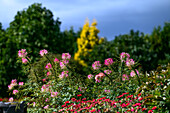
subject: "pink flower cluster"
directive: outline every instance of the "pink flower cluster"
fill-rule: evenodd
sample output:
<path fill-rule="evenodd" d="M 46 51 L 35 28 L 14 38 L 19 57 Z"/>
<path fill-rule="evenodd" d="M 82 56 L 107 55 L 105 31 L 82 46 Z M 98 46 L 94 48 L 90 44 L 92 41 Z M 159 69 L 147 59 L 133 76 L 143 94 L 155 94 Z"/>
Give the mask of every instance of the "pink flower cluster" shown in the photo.
<path fill-rule="evenodd" d="M 130 58 L 130 55 L 128 53 L 122 52 L 120 55 L 120 60 L 123 62 Z"/>
<path fill-rule="evenodd" d="M 88 75 L 88 79 L 92 79 L 94 75 L 90 74 Z"/>
<path fill-rule="evenodd" d="M 69 63 L 69 59 L 71 58 L 71 55 L 68 53 L 63 53 L 62 55 L 62 59 L 59 64 L 62 70 L 63 69 L 67 67 L 65 66 Z"/>
<path fill-rule="evenodd" d="M 44 67 L 47 69 L 51 69 L 52 67 L 53 66 L 49 63 Z"/>
<path fill-rule="evenodd" d="M 108 58 L 107 60 L 106 58 L 104 63 L 107 67 L 108 66 L 113 64 L 113 59 L 112 58 Z"/>
<path fill-rule="evenodd" d="M 59 59 L 55 58 L 54 61 L 54 62 L 59 63 Z"/>
<path fill-rule="evenodd" d="M 59 92 L 51 92 L 51 97 L 56 97 L 58 93 Z"/>
<path fill-rule="evenodd" d="M 122 77 L 122 81 L 129 80 L 129 76 L 127 74 L 123 74 Z"/>
<path fill-rule="evenodd" d="M 68 71 L 64 71 L 60 73 L 62 74 L 58 76 L 60 77 L 59 78 L 63 79 L 64 77 L 68 77 Z"/>
<path fill-rule="evenodd" d="M 104 70 L 104 74 L 105 73 L 109 75 L 113 72 L 110 70 Z"/>
<path fill-rule="evenodd" d="M 137 69 L 136 70 L 135 68 L 136 73 L 135 72 L 132 70 L 130 74 L 131 77 L 134 77 L 136 74 L 137 73 L 139 76 L 139 73 Z"/>
<path fill-rule="evenodd" d="M 26 64 L 28 61 L 26 57 L 27 54 L 26 49 L 22 49 L 18 51 L 18 57 L 21 57 L 22 59 L 22 63 Z"/>
<path fill-rule="evenodd" d="M 71 57 L 72 56 L 68 53 L 62 53 L 62 59 L 65 60 L 69 60 Z"/>
<path fill-rule="evenodd" d="M 13 102 L 14 98 L 13 100 L 13 97 L 10 97 L 9 100 L 9 102 Z"/>
<path fill-rule="evenodd" d="M 19 57 L 23 58 L 26 57 L 27 54 L 26 49 L 22 49 L 18 51 L 18 57 Z"/>
<path fill-rule="evenodd" d="M 20 91 L 17 90 L 13 90 L 13 93 L 14 95 Z"/>
<path fill-rule="evenodd" d="M 12 84 L 8 85 L 8 89 L 10 90 L 15 86 L 17 85 L 17 80 L 16 79 L 12 79 L 11 83 Z"/>
<path fill-rule="evenodd" d="M 42 93 L 43 92 L 49 91 L 49 85 L 46 85 L 44 84 L 41 89 Z"/>
<path fill-rule="evenodd" d="M 129 80 L 129 75 L 125 74 L 123 74 L 122 77 L 122 81 Z M 132 70 L 130 74 L 130 77 L 133 77 L 137 74 Z M 134 70 L 137 72 L 138 76 L 139 74 L 139 73 L 137 69 Z"/>
<path fill-rule="evenodd" d="M 130 67 L 135 64 L 135 61 L 132 59 L 127 59 L 126 62 L 126 66 Z"/>
<path fill-rule="evenodd" d="M 40 50 L 40 55 L 43 56 L 48 53 L 48 51 L 44 49 L 42 50 Z"/>
<path fill-rule="evenodd" d="M 130 55 L 128 53 L 122 52 L 120 55 L 120 59 L 123 63 L 124 61 L 127 67 L 130 67 L 135 64 L 135 61 L 132 59 L 130 59 Z"/>
<path fill-rule="evenodd" d="M 103 73 L 99 73 L 99 74 L 95 76 L 96 83 L 99 82 L 101 82 L 101 78 L 102 80 L 105 76 L 105 74 Z"/>
<path fill-rule="evenodd" d="M 92 65 L 93 69 L 96 70 L 100 68 L 101 66 L 100 61 L 95 61 Z"/>

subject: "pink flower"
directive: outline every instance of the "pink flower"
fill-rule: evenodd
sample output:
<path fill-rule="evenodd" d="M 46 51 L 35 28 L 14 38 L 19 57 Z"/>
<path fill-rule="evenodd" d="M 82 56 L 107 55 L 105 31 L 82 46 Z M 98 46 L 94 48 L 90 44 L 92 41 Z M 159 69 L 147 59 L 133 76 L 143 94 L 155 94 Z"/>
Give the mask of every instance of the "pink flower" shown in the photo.
<path fill-rule="evenodd" d="M 36 103 L 34 101 L 33 103 L 33 107 L 35 107 Z"/>
<path fill-rule="evenodd" d="M 48 109 L 49 105 L 47 105 L 43 108 L 45 109 Z"/>
<path fill-rule="evenodd" d="M 44 84 L 41 89 L 42 93 L 43 92 L 49 91 L 49 85 L 46 85 Z"/>
<path fill-rule="evenodd" d="M 129 76 L 125 74 L 122 75 L 122 80 L 125 81 L 125 80 L 129 80 Z"/>
<path fill-rule="evenodd" d="M 131 77 L 133 77 L 137 74 L 132 70 L 130 74 Z M 138 75 L 139 75 L 139 73 L 137 69 L 135 69 Z"/>
<path fill-rule="evenodd" d="M 17 92 L 18 94 L 18 90 L 13 90 L 13 91 L 14 96 Z"/>
<path fill-rule="evenodd" d="M 59 62 L 59 61 L 56 57 L 54 60 L 54 62 L 60 63 Z"/>
<path fill-rule="evenodd" d="M 12 84 L 8 85 L 9 90 L 10 90 L 15 86 L 17 85 L 17 80 L 16 79 L 12 79 L 11 83 Z"/>
<path fill-rule="evenodd" d="M 59 75 L 59 79 L 60 77 L 61 79 L 65 77 L 68 77 L 68 71 L 64 71 L 60 74 L 62 75 Z"/>
<path fill-rule="evenodd" d="M 25 82 L 19 82 L 19 84 L 21 87 L 24 83 Z"/>
<path fill-rule="evenodd" d="M 28 61 L 26 58 L 22 58 L 22 63 L 26 64 Z"/>
<path fill-rule="evenodd" d="M 51 69 L 52 67 L 53 66 L 49 63 L 44 67 L 47 69 Z"/>
<path fill-rule="evenodd" d="M 110 90 L 105 90 L 106 93 L 110 93 Z"/>
<path fill-rule="evenodd" d="M 113 64 L 113 62 L 112 58 L 108 58 L 107 60 L 106 58 L 104 64 L 108 66 Z"/>
<path fill-rule="evenodd" d="M 17 86 L 17 80 L 16 79 L 12 79 L 11 84 L 16 84 Z"/>
<path fill-rule="evenodd" d="M 132 111 L 136 110 L 132 107 L 131 110 Z"/>
<path fill-rule="evenodd" d="M 9 102 L 13 102 L 14 98 L 13 100 L 13 97 L 10 97 L 9 100 Z"/>
<path fill-rule="evenodd" d="M 96 70 L 100 68 L 101 66 L 100 61 L 95 61 L 92 65 L 93 69 Z"/>
<path fill-rule="evenodd" d="M 88 79 L 92 79 L 94 75 L 90 74 L 88 75 Z"/>
<path fill-rule="evenodd" d="M 8 89 L 10 90 L 14 87 L 11 85 L 12 84 L 8 85 Z"/>
<path fill-rule="evenodd" d="M 44 49 L 45 50 L 40 50 L 40 55 L 43 56 L 48 53 L 48 51 Z"/>
<path fill-rule="evenodd" d="M 53 97 L 57 96 L 58 92 L 51 92 L 51 97 Z"/>
<path fill-rule="evenodd" d="M 41 80 L 44 82 L 46 81 L 46 78 Z"/>
<path fill-rule="evenodd" d="M 51 75 L 51 72 L 47 72 L 47 76 Z"/>
<path fill-rule="evenodd" d="M 100 82 L 101 80 L 105 75 L 104 73 L 99 73 L 99 74 L 95 76 L 95 78 L 96 82 Z"/>
<path fill-rule="evenodd" d="M 60 64 L 61 69 L 64 69 L 66 67 L 64 63 L 64 62 L 61 61 L 59 64 Z"/>
<path fill-rule="evenodd" d="M 130 67 L 131 66 L 135 64 L 135 61 L 132 59 L 127 59 L 126 62 L 126 66 Z"/>
<path fill-rule="evenodd" d="M 45 101 L 48 102 L 49 100 L 47 97 Z"/>
<path fill-rule="evenodd" d="M 109 75 L 113 72 L 110 70 L 104 70 L 104 74 L 105 73 Z"/>
<path fill-rule="evenodd" d="M 18 51 L 18 57 L 20 57 L 24 58 L 27 54 L 26 49 L 22 49 Z"/>
<path fill-rule="evenodd" d="M 120 55 L 120 60 L 123 62 L 130 58 L 130 55 L 128 53 L 122 52 Z"/>
<path fill-rule="evenodd" d="M 62 53 L 62 59 L 64 60 L 72 58 L 70 57 L 72 56 L 68 53 Z"/>

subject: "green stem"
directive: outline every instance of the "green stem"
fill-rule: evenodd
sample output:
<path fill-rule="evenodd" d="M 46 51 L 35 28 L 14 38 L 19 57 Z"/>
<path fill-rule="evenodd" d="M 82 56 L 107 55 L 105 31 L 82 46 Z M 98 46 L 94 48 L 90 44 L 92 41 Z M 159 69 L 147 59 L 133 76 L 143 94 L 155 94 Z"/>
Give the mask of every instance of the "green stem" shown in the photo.
<path fill-rule="evenodd" d="M 46 54 L 45 55 L 45 56 L 52 66 L 52 69 L 55 76 L 56 76 L 56 71 L 53 64 L 49 58 L 48 58 Z"/>
<path fill-rule="evenodd" d="M 100 71 L 106 75 L 109 79 L 112 84 L 112 79 L 108 74 L 103 71 L 104 70 L 99 69 Z"/>
<path fill-rule="evenodd" d="M 119 67 L 120 78 L 121 83 L 122 81 L 122 66 L 123 62 L 121 60 L 120 69 Z"/>
<path fill-rule="evenodd" d="M 139 84 L 140 86 L 141 84 L 141 83 L 138 73 L 137 75 L 137 71 L 133 68 L 134 71 L 137 76 Z"/>
<path fill-rule="evenodd" d="M 36 78 L 37 83 L 39 83 L 38 76 L 36 73 L 37 72 L 33 69 L 34 74 Z M 28 59 L 28 63 L 30 67 L 31 70 L 31 66 L 32 67 L 30 62 L 31 62 L 29 58 L 26 59 Z"/>

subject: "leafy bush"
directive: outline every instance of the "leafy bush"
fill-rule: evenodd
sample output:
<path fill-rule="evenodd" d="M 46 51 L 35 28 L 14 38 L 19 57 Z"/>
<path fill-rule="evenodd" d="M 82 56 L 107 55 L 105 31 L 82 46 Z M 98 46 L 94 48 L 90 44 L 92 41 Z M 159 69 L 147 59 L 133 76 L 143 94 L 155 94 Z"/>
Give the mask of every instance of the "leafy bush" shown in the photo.
<path fill-rule="evenodd" d="M 49 54 L 47 50 L 41 50 L 40 54 L 42 57 L 40 61 L 32 65 L 30 62 L 29 55 L 25 49 L 21 49 L 18 53 L 18 55 L 23 64 L 30 66 L 27 71 L 31 75 L 26 83 L 20 82 L 18 84 L 16 79 L 12 80 L 10 85 L 8 87 L 10 92 L 14 97 L 14 99 L 25 100 L 28 104 L 28 111 L 33 112 L 37 111 L 40 112 L 60 112 L 67 111 L 74 112 L 72 111 L 96 112 L 94 111 L 103 112 L 139 112 L 144 111 L 153 112 L 168 112 L 169 106 L 169 66 L 162 71 L 161 67 L 157 72 L 153 72 L 150 74 L 145 74 L 141 73 L 139 69 L 135 68 L 139 65 L 130 57 L 129 53 L 122 52 L 119 57 L 118 55 L 115 59 L 111 58 L 106 58 L 102 64 L 100 61 L 95 61 L 92 65 L 94 72 L 88 75 L 85 80 L 82 80 L 81 76 L 85 76 L 76 72 L 74 65 L 76 65 L 70 60 L 72 56 L 68 53 L 63 53 L 60 59 L 51 54 Z M 36 70 L 36 65 L 38 68 L 40 71 Z"/>
<path fill-rule="evenodd" d="M 17 14 L 14 19 L 10 24 L 10 27 L 5 30 L 2 29 L 2 25 L 0 23 L 0 68 L 0 96 L 4 97 L 8 97 L 6 86 L 9 84 L 11 79 L 16 78 L 22 81 L 26 81 L 27 77 L 21 70 L 21 68 L 20 64 L 16 63 L 17 58 L 16 51 L 17 51 L 21 48 L 25 48 L 31 53 L 31 57 L 30 58 L 33 62 L 37 60 L 37 53 L 34 51 L 38 51 L 40 47 L 41 48 L 47 48 L 51 51 L 55 51 L 55 53 L 60 53 L 67 52 L 74 53 L 76 49 L 76 40 L 79 35 L 79 33 L 75 33 L 72 27 L 69 31 L 60 32 L 60 25 L 61 23 L 58 17 L 55 21 L 53 18 L 53 15 L 51 11 L 42 6 L 41 4 L 35 3 L 30 6 L 26 9 L 17 12 Z"/>

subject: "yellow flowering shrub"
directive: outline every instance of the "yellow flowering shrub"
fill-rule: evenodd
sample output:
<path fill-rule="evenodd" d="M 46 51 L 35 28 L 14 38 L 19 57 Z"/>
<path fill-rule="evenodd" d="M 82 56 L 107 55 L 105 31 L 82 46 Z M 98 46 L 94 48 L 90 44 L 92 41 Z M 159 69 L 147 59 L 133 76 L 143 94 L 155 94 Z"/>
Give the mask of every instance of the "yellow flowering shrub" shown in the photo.
<path fill-rule="evenodd" d="M 81 33 L 79 38 L 77 38 L 78 51 L 76 52 L 74 56 L 74 60 L 78 61 L 80 65 L 81 64 L 83 66 L 87 66 L 87 65 L 84 60 L 81 59 L 80 56 L 86 57 L 90 54 L 88 53 L 91 52 L 95 45 L 101 44 L 104 40 L 104 38 L 99 39 L 98 34 L 100 32 L 96 27 L 97 23 L 94 19 L 93 21 L 91 25 L 92 26 L 89 26 L 89 22 L 87 19 L 84 25 Z"/>

